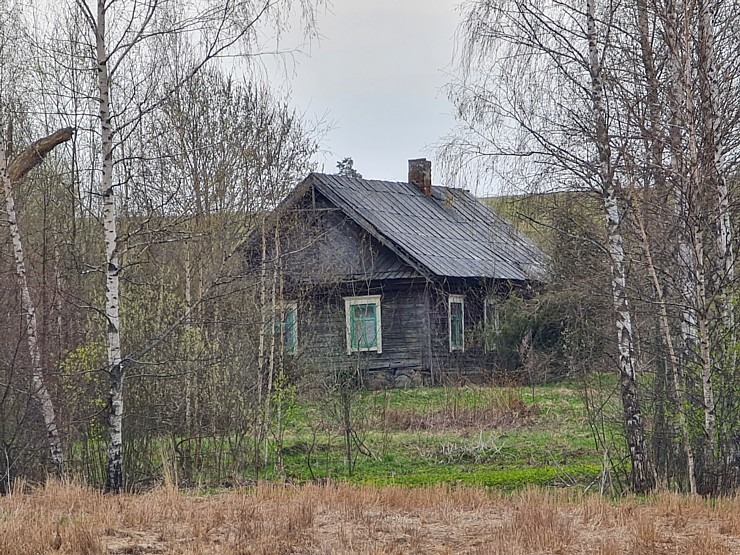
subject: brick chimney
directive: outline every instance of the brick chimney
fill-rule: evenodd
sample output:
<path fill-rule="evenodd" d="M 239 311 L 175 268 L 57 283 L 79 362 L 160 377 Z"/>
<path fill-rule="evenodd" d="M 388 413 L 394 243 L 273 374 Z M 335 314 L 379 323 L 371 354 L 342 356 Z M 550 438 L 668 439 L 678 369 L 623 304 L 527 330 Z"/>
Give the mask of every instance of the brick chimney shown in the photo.
<path fill-rule="evenodd" d="M 431 162 L 422 157 L 421 159 L 408 160 L 408 182 L 415 185 L 417 187 L 427 196 L 431 196 L 431 187 L 432 183 L 431 174 Z"/>

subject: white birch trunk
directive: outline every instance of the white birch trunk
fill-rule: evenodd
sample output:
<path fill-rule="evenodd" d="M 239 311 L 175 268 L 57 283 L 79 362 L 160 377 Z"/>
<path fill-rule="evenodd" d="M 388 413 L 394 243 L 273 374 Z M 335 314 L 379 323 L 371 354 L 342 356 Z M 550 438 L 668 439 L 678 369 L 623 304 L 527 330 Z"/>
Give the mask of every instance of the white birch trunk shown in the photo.
<path fill-rule="evenodd" d="M 280 476 L 284 475 L 283 444 L 284 429 L 283 422 L 283 392 L 282 390 L 277 404 L 276 431 L 276 466 Z M 285 387 L 285 329 L 281 325 L 281 333 L 279 338 L 278 359 L 278 369 L 277 380 L 281 389 Z M 282 263 L 282 257 L 278 256 L 276 262 L 277 263 L 279 284 L 278 297 L 281 303 L 285 302 L 284 277 Z M 276 232 L 276 244 L 278 244 L 278 255 L 281 253 Z M 293 326 L 297 326 L 297 322 L 294 322 Z M 285 307 L 281 304 L 281 309 Z M 294 328 L 293 333 L 296 333 Z"/>
<path fill-rule="evenodd" d="M 726 180 L 723 158 L 726 147 L 720 103 L 720 79 L 716 49 L 714 18 L 719 9 L 718 2 L 699 0 L 699 72 L 704 78 L 699 81 L 702 93 L 702 113 L 704 120 L 704 145 L 708 168 L 704 168 L 704 174 L 713 178 L 718 210 L 718 223 L 715 240 L 719 259 L 717 266 L 721 276 L 718 281 L 720 310 L 724 326 L 719 335 L 720 347 L 715 354 L 721 360 L 714 366 L 723 370 L 723 376 L 728 375 L 729 380 L 736 379 L 737 353 L 736 345 L 737 341 L 736 318 L 733 300 L 735 284 L 734 235 L 728 185 Z M 705 422 L 708 440 L 707 450 L 712 449 L 713 455 L 719 451 L 717 435 L 714 426 L 716 411 L 711 382 L 708 386 L 711 399 L 705 392 L 705 399 L 712 403 L 705 411 Z M 737 404 L 729 410 L 737 411 Z M 716 456 L 711 459 L 717 465 Z"/>
<path fill-rule="evenodd" d="M 689 222 L 691 203 L 688 197 L 691 190 L 683 138 L 688 128 L 683 122 L 686 117 L 687 97 L 686 84 L 690 82 L 690 77 L 685 76 L 686 66 L 676 55 L 682 49 L 672 22 L 666 22 L 665 32 L 669 55 L 667 66 L 669 87 L 671 102 L 671 113 L 669 118 L 670 178 L 672 182 L 678 259 L 677 264 L 680 278 L 681 308 L 681 336 L 683 341 L 682 356 L 682 367 L 687 368 L 697 360 L 698 328 L 696 306 L 696 266 L 694 252 L 691 243 Z"/>
<path fill-rule="evenodd" d="M 696 255 L 696 280 L 699 320 L 699 348 L 701 362 L 700 377 L 702 386 L 704 421 L 704 437 L 705 443 L 703 467 L 703 493 L 713 490 L 714 485 L 716 434 L 716 421 L 712 369 L 712 356 L 709 335 L 709 314 L 706 287 L 706 272 L 705 268 L 703 232 L 698 227 L 695 231 L 694 243 Z"/>
<path fill-rule="evenodd" d="M 192 328 L 192 294 L 191 271 L 190 248 L 190 243 L 186 241 L 185 248 L 184 275 L 185 303 L 186 308 L 185 321 L 185 326 L 188 331 Z M 185 377 L 185 427 L 189 434 L 192 434 L 192 408 L 191 404 L 192 386 L 191 374 L 189 370 Z"/>
<path fill-rule="evenodd" d="M 259 322 L 257 384 L 257 413 L 258 417 L 256 429 L 255 446 L 255 460 L 259 460 L 262 448 L 262 444 L 264 432 L 264 424 L 265 416 L 262 403 L 264 394 L 266 347 L 266 337 L 268 321 L 267 306 L 267 245 L 265 216 L 263 214 L 261 222 L 261 253 L 259 305 L 260 320 Z"/>
<path fill-rule="evenodd" d="M 109 401 L 106 491 L 120 492 L 123 486 L 123 387 L 125 371 L 122 359 L 119 310 L 120 294 L 120 268 L 118 254 L 117 211 L 113 178 L 113 137 L 110 106 L 110 82 L 106 41 L 106 14 L 107 8 L 105 0 L 98 0 L 97 6 L 96 39 L 96 55 L 98 78 L 99 106 L 99 115 L 101 135 L 102 162 L 101 192 L 103 200 L 103 221 L 104 231 L 106 292 L 105 313 L 107 323 L 108 369 L 110 378 Z"/>
<path fill-rule="evenodd" d="M 709 485 L 713 490 L 716 486 L 716 455 L 717 451 L 716 408 L 711 374 L 714 367 L 728 370 L 734 374 L 737 361 L 735 319 L 733 303 L 734 268 L 733 236 L 728 185 L 724 174 L 723 161 L 724 139 L 722 133 L 722 121 L 719 104 L 720 90 L 715 45 L 713 13 L 718 9 L 717 3 L 706 0 L 699 0 L 698 67 L 703 127 L 703 167 L 702 176 L 711 183 L 709 195 L 716 195 L 718 222 L 715 238 L 718 256 L 717 271 L 718 300 L 724 328 L 719 335 L 718 348 L 713 351 L 711 345 L 702 345 L 702 358 L 709 358 L 702 371 L 702 382 L 705 404 L 705 433 L 707 441 L 705 457 L 711 466 L 706 469 L 710 480 L 715 479 Z M 710 207 L 713 203 L 707 202 L 705 206 Z M 717 365 L 714 357 L 720 357 Z"/>
<path fill-rule="evenodd" d="M 637 0 L 637 21 L 639 32 L 640 46 L 647 87 L 647 110 L 650 126 L 645 140 L 648 146 L 646 150 L 649 154 L 649 166 L 658 190 L 665 190 L 667 184 L 664 160 L 665 142 L 663 120 L 660 98 L 661 88 L 655 65 L 655 58 L 650 27 L 647 0 Z M 634 215 L 638 225 L 649 272 L 658 302 L 660 327 L 669 357 L 674 397 L 677 404 L 677 415 L 683 449 L 686 457 L 687 473 L 690 494 L 697 493 L 694 455 L 684 409 L 685 403 L 681 361 L 675 346 L 670 324 L 668 308 L 651 252 L 650 243 L 643 220 L 639 211 L 635 211 Z M 684 335 L 689 332 L 686 328 Z"/>
<path fill-rule="evenodd" d="M 595 0 L 587 0 L 587 28 L 593 112 L 596 130 L 596 144 L 598 152 L 598 170 L 607 222 L 609 250 L 612 269 L 612 290 L 618 346 L 621 392 L 627 440 L 632 468 L 632 489 L 637 492 L 651 491 L 655 485 L 655 477 L 648 457 L 641 411 L 637 394 L 636 371 L 631 315 L 626 289 L 626 275 L 625 256 L 621 231 L 622 220 L 618 205 L 615 179 L 612 171 L 610 146 L 604 106 L 602 74 L 597 43 Z"/>
<path fill-rule="evenodd" d="M 6 210 L 11 236 L 17 275 L 21 291 L 21 301 L 26 320 L 26 327 L 25 331 L 32 369 L 32 395 L 40 406 L 46 430 L 47 438 L 51 460 L 59 477 L 63 476 L 65 471 L 65 456 L 58 428 L 54 405 L 50 394 L 45 385 L 41 354 L 38 343 L 38 330 L 35 306 L 31 295 L 26 272 L 25 259 L 20 231 L 17 222 L 11 178 L 8 171 L 7 149 L 3 146 L 0 150 L 0 175 L 2 179 Z"/>
<path fill-rule="evenodd" d="M 720 258 L 720 269 L 725 272 L 724 280 L 731 288 L 734 278 L 734 261 L 732 240 L 733 236 L 728 188 L 723 169 L 723 158 L 724 142 L 722 132 L 722 122 L 719 104 L 720 90 L 716 56 L 713 14 L 718 6 L 714 5 L 714 10 L 708 0 L 699 0 L 699 58 L 700 90 L 702 101 L 702 113 L 705 131 L 703 144 L 708 163 L 704 173 L 714 182 L 715 193 L 717 197 L 718 213 L 717 245 Z M 728 324 L 734 325 L 733 305 L 727 295 L 723 295 L 723 314 Z"/>
<path fill-rule="evenodd" d="M 713 488 L 713 475 L 715 468 L 715 403 L 712 379 L 712 354 L 709 333 L 709 300 L 707 296 L 707 272 L 705 256 L 706 248 L 704 237 L 706 231 L 697 223 L 692 227 L 693 260 L 694 264 L 695 308 L 697 317 L 699 344 L 700 379 L 702 387 L 704 422 L 704 448 L 703 475 L 701 491 Z M 689 200 L 691 210 L 699 211 L 700 215 L 707 210 L 708 203 L 705 196 L 701 154 L 699 148 L 699 137 L 697 127 L 697 112 L 691 92 L 693 87 L 691 57 L 687 55 L 684 64 L 682 84 L 684 89 L 684 102 L 686 111 L 684 124 L 688 137 L 688 172 L 689 178 L 688 189 L 691 193 Z M 691 52 L 691 37 L 687 31 L 683 36 L 685 52 Z"/>

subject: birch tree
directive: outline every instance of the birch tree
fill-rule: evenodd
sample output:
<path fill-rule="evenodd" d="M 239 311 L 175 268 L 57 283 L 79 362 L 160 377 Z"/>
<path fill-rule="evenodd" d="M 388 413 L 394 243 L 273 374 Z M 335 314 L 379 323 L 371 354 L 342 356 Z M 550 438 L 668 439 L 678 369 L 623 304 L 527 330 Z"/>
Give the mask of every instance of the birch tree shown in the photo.
<path fill-rule="evenodd" d="M 75 0 L 75 8 L 86 23 L 94 52 L 89 69 L 95 72 L 97 79 L 99 140 L 100 148 L 100 197 L 102 201 L 105 258 L 103 269 L 106 284 L 104 313 L 107 327 L 108 371 L 110 377 L 107 470 L 107 490 L 117 492 L 123 488 L 123 391 L 125 372 L 120 320 L 121 278 L 121 238 L 119 234 L 117 192 L 126 176 L 116 169 L 127 140 L 145 116 L 162 104 L 164 100 L 211 61 L 222 56 L 249 56 L 257 45 L 258 32 L 269 27 L 279 28 L 292 3 L 255 0 L 206 1 L 193 4 L 182 4 L 165 0 L 148 0 L 144 2 Z M 193 37 L 189 43 L 193 50 L 192 62 L 181 75 L 167 74 L 166 46 L 167 39 L 177 35 Z M 304 4 L 303 8 L 310 14 L 310 5 Z"/>
<path fill-rule="evenodd" d="M 624 213 L 627 208 L 620 181 L 622 140 L 619 127 L 616 136 L 611 130 L 618 122 L 610 112 L 610 72 L 616 50 L 609 25 L 620 15 L 616 7 L 597 5 L 596 0 L 587 0 L 584 10 L 551 2 L 533 4 L 514 0 L 508 2 L 477 1 L 468 3 L 463 28 L 466 36 L 462 62 L 464 67 L 462 79 L 452 89 L 453 99 L 458 105 L 461 128 L 445 150 L 446 160 L 492 160 L 494 165 L 506 168 L 508 158 L 521 160 L 529 172 L 544 180 L 564 179 L 601 199 L 607 230 L 606 248 L 612 268 L 611 286 L 617 356 L 625 432 L 632 468 L 632 488 L 637 491 L 649 491 L 655 486 L 655 478 L 647 447 L 644 423 L 638 388 L 639 369 L 628 289 L 628 261 L 624 246 Z M 482 125 L 491 125 L 493 132 L 486 132 L 484 140 L 468 142 Z"/>
<path fill-rule="evenodd" d="M 736 344 L 734 315 L 733 190 L 728 185 L 733 160 L 737 160 L 737 36 L 734 18 L 738 5 L 730 0 L 617 4 L 587 0 L 583 9 L 560 3 L 476 0 L 465 3 L 461 78 L 451 88 L 461 126 L 443 150 L 449 167 L 485 168 L 528 190 L 545 187 L 580 189 L 598 197 L 603 203 L 609 237 L 605 245 L 612 267 L 612 290 L 626 436 L 633 467 L 632 487 L 643 492 L 654 484 L 641 399 L 640 369 L 667 368 L 670 399 L 658 399 L 655 410 L 669 407 L 670 428 L 676 430 L 682 451 L 664 479 L 678 476 L 690 492 L 708 492 L 727 485 L 735 472 L 726 465 L 737 464 L 737 419 L 730 408 L 737 380 L 733 373 Z M 640 343 L 632 301 L 639 303 L 642 325 L 659 328 L 663 347 Z"/>
<path fill-rule="evenodd" d="M 39 404 L 46 429 L 51 460 L 59 477 L 65 474 L 65 456 L 53 401 L 45 382 L 45 375 L 39 343 L 39 331 L 36 314 L 36 307 L 27 278 L 26 263 L 21 232 L 18 223 L 13 189 L 31 170 L 42 162 L 43 158 L 57 146 L 72 139 L 73 130 L 69 128 L 58 131 L 33 143 L 16 156 L 12 155 L 13 149 L 12 138 L 6 138 L 0 149 L 0 176 L 2 180 L 7 220 L 11 236 L 17 277 L 21 292 L 21 302 L 26 321 L 25 333 L 32 369 L 32 395 Z M 12 137 L 12 127 L 8 127 L 7 137 Z"/>
<path fill-rule="evenodd" d="M 598 172 L 607 220 L 609 252 L 612 268 L 612 291 L 616 322 L 621 392 L 628 447 L 632 466 L 632 486 L 635 491 L 642 492 L 650 491 L 656 485 L 647 449 L 641 408 L 638 397 L 637 372 L 631 311 L 629 305 L 622 230 L 622 216 L 618 201 L 618 184 L 612 161 L 611 142 L 607 125 L 601 61 L 605 57 L 598 47 L 599 37 L 597 32 L 595 0 L 587 0 L 586 26 L 589 54 L 589 68 L 598 160 Z"/>
<path fill-rule="evenodd" d="M 25 27 L 20 8 L 14 4 L 0 1 L 0 126 L 0 175 L 7 226 L 9 230 L 21 306 L 25 324 L 23 331 L 30 364 L 31 389 L 30 393 L 40 410 L 44 425 L 49 456 L 58 477 L 65 474 L 65 454 L 61 437 L 58 412 L 47 384 L 48 369 L 44 367 L 42 348 L 43 340 L 38 320 L 38 299 L 34 298 L 28 274 L 29 263 L 16 205 L 16 192 L 26 176 L 55 148 L 71 139 L 74 131 L 70 128 L 62 129 L 36 141 L 16 152 L 13 129 L 13 123 L 23 119 L 24 135 L 35 127 L 28 108 L 29 81 L 32 76 L 23 53 L 25 49 Z M 10 483 L 10 464 L 7 471 Z M 18 387 L 11 383 L 8 387 Z"/>

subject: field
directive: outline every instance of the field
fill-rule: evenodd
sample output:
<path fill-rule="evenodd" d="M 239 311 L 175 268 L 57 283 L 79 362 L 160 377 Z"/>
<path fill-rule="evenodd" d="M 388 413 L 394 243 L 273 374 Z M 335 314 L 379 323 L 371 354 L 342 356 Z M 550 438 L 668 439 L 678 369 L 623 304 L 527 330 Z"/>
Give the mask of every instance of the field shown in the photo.
<path fill-rule="evenodd" d="M 740 553 L 740 500 L 722 499 L 713 502 L 667 494 L 646 498 L 627 498 L 615 502 L 591 493 L 585 496 L 572 489 L 542 490 L 524 489 L 509 494 L 495 489 L 438 486 L 421 488 L 354 486 L 349 484 L 309 485 L 299 487 L 270 485 L 206 495 L 184 494 L 171 487 L 161 487 L 146 494 L 110 496 L 82 487 L 51 482 L 29 493 L 17 493 L 0 499 L 0 553 L 7 555 L 52 554 L 94 555 L 99 554 L 340 554 L 422 553 L 439 554 L 656 554 L 710 555 Z"/>
<path fill-rule="evenodd" d="M 235 476 L 229 488 L 214 489 L 211 484 L 184 488 L 175 465 L 163 463 L 160 485 L 138 494 L 103 495 L 99 490 L 74 483 L 25 484 L 18 479 L 12 494 L 0 498 L 0 555 L 53 554 L 329 554 L 334 553 L 545 554 L 740 554 L 740 499 L 730 498 L 707 500 L 664 492 L 650 497 L 619 497 L 619 483 L 613 489 L 601 480 L 602 456 L 593 441 L 580 384 L 567 382 L 542 387 L 443 387 L 359 393 L 351 405 L 358 446 L 353 449 L 354 470 L 350 476 L 335 407 L 308 400 L 286 404 L 282 473 L 266 467 L 259 476 Z M 618 410 L 610 394 L 615 384 L 607 378 L 595 386 L 606 415 Z M 612 454 L 612 476 L 616 478 L 622 459 Z M 606 421 L 603 430 L 609 436 L 619 429 Z"/>
<path fill-rule="evenodd" d="M 294 406 L 289 412 L 283 451 L 282 477 L 269 469 L 259 477 L 275 481 L 283 477 L 294 483 L 331 479 L 348 481 L 355 484 L 423 486 L 449 484 L 515 489 L 528 485 L 551 486 L 588 486 L 596 481 L 601 470 L 602 454 L 596 448 L 578 383 L 564 383 L 540 387 L 444 387 L 403 389 L 359 394 L 352 404 L 354 439 L 351 476 L 348 468 L 338 407 L 328 407 L 326 402 L 315 403 L 307 402 Z"/>

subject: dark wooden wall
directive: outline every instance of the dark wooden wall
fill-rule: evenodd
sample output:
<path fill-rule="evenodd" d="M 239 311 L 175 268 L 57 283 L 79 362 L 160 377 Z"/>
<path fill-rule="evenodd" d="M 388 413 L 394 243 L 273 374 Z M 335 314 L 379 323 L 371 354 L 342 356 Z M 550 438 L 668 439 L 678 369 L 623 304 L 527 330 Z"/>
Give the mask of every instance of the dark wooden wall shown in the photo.
<path fill-rule="evenodd" d="M 356 369 L 376 386 L 405 384 L 405 382 L 421 381 L 424 369 L 425 348 L 429 343 L 429 332 L 424 301 L 424 288 L 415 283 L 400 284 L 385 284 L 378 286 L 356 284 L 352 287 L 339 287 L 303 299 L 299 304 L 299 347 L 297 356 L 301 363 L 316 369 Z M 346 336 L 345 296 L 377 295 L 381 294 L 381 318 L 382 352 L 369 351 L 347 354 Z"/>
<path fill-rule="evenodd" d="M 437 283 L 429 281 L 414 280 L 365 284 L 341 285 L 330 290 L 322 289 L 304 297 L 299 306 L 299 353 L 297 358 L 300 363 L 315 370 L 354 369 L 366 378 L 371 386 L 410 385 L 414 383 L 437 383 L 490 375 L 493 371 L 493 353 L 486 352 L 482 339 L 484 300 L 492 291 L 480 283 Z M 366 352 L 347 354 L 344 297 L 381 294 L 382 353 Z M 450 293 L 465 295 L 465 351 L 449 352 L 448 298 Z"/>
<path fill-rule="evenodd" d="M 508 292 L 508 288 L 503 288 L 493 283 L 476 280 L 453 280 L 437 283 L 429 289 L 430 304 L 431 342 L 431 372 L 437 382 L 489 377 L 493 372 L 494 353 L 485 351 L 483 338 L 485 300 L 489 297 L 504 297 Z M 465 347 L 463 351 L 449 351 L 449 294 L 464 295 L 464 305 Z"/>

